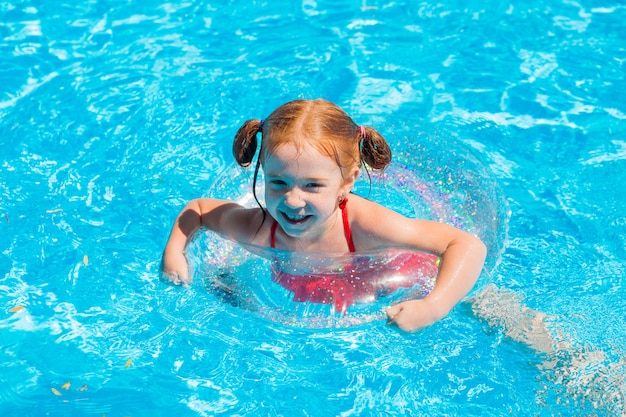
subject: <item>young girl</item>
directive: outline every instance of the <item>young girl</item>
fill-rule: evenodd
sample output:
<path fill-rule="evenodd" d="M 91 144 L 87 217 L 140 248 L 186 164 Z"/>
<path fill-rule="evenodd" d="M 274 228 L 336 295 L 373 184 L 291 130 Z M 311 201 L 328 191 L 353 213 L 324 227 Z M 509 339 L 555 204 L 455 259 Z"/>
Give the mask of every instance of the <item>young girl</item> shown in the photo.
<path fill-rule="evenodd" d="M 233 152 L 238 163 L 245 167 L 250 166 L 257 149 L 257 133 L 261 138 L 257 169 L 261 166 L 265 175 L 265 201 L 267 206 L 249 209 L 229 201 L 202 198 L 191 201 L 178 215 L 163 255 L 162 266 L 164 274 L 177 283 L 189 283 L 190 277 L 185 252 L 186 246 L 197 230 L 205 227 L 238 242 L 295 251 L 317 252 L 337 254 L 397 247 L 406 247 L 439 255 L 441 260 L 434 289 L 423 299 L 405 301 L 386 309 L 390 322 L 409 332 L 429 325 L 443 317 L 472 289 L 481 272 L 487 249 L 479 239 L 454 227 L 435 222 L 408 218 L 378 204 L 350 193 L 362 166 L 377 169 L 385 168 L 391 161 L 391 152 L 384 138 L 374 129 L 358 125 L 339 107 L 325 100 L 296 100 L 280 106 L 266 120 L 248 120 L 240 128 L 235 137 Z"/>

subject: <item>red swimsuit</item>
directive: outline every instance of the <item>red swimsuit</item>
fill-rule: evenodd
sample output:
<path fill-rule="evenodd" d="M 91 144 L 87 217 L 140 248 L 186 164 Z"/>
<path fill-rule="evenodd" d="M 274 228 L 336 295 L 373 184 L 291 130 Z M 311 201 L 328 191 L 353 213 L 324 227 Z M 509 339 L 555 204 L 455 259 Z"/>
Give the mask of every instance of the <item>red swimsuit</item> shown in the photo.
<path fill-rule="evenodd" d="M 355 262 L 345 265 L 338 271 L 326 271 L 319 273 L 309 273 L 305 275 L 298 275 L 290 274 L 281 269 L 278 261 L 274 262 L 273 275 L 274 281 L 293 293 L 295 301 L 301 302 L 306 301 L 315 303 L 334 304 L 335 311 L 344 312 L 352 304 L 356 302 L 371 302 L 400 288 L 409 288 L 417 284 L 424 284 L 424 278 L 433 277 L 437 274 L 436 256 L 420 252 L 399 251 L 397 255 L 390 251 L 390 261 L 383 263 Z M 346 203 L 346 198 L 339 206 L 342 212 L 344 232 L 349 249 L 351 253 L 356 252 L 351 234 Z M 271 228 L 271 247 L 275 249 L 275 235 L 278 222 L 274 221 Z M 365 255 L 364 260 L 370 260 Z"/>

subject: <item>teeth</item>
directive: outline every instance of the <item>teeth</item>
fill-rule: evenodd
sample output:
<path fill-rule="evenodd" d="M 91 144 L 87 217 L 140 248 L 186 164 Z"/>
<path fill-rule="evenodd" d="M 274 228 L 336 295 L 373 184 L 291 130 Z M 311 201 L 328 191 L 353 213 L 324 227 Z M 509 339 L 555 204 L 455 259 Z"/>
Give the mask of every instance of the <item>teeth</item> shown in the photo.
<path fill-rule="evenodd" d="M 302 220 L 307 216 L 303 215 L 291 215 L 285 214 L 286 217 L 290 220 L 294 221 L 298 221 Z"/>

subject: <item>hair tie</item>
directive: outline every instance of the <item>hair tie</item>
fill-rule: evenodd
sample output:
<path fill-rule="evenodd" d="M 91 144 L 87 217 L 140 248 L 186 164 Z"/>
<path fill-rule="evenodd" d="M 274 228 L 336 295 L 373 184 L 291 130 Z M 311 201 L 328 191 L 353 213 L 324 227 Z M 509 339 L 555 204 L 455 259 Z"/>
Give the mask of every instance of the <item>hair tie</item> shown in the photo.
<path fill-rule="evenodd" d="M 262 131 L 265 121 L 264 119 L 261 119 L 259 125 L 259 131 Z"/>
<path fill-rule="evenodd" d="M 361 125 L 362 126 L 359 126 L 360 131 L 360 135 L 361 139 L 365 139 L 366 137 L 366 132 L 365 127 Z"/>

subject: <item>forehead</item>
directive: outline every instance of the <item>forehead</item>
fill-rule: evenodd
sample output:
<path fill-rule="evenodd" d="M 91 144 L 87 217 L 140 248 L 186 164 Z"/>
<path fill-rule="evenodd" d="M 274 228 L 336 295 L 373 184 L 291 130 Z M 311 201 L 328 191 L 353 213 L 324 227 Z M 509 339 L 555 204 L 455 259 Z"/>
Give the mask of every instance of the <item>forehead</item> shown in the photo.
<path fill-rule="evenodd" d="M 313 146 L 307 143 L 301 143 L 297 145 L 293 143 L 286 143 L 279 146 L 271 153 L 266 156 L 264 163 L 264 169 L 268 175 L 310 175 L 318 177 L 326 177 L 335 173 L 341 174 L 341 170 L 334 159 L 321 153 Z"/>

